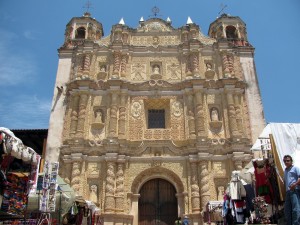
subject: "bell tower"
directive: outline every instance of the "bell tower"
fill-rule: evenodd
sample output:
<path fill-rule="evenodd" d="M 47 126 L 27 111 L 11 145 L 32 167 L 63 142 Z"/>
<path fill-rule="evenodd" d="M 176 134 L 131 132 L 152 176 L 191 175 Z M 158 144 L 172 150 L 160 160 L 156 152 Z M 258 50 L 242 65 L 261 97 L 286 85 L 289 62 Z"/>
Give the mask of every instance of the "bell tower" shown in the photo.
<path fill-rule="evenodd" d="M 103 36 L 104 34 L 102 24 L 94 19 L 95 18 L 91 18 L 91 14 L 89 12 L 85 12 L 83 16 L 81 17 L 76 17 L 72 18 L 70 22 L 66 25 L 65 35 L 65 39 L 63 47 L 73 47 L 83 42 L 84 41 L 96 41 L 100 40 Z"/>
<path fill-rule="evenodd" d="M 235 46 L 249 46 L 246 29 L 246 25 L 239 17 L 235 16 L 231 16 L 228 14 L 223 14 L 212 23 L 211 24 L 209 28 L 209 36 L 218 40 L 219 41 L 229 41 Z"/>

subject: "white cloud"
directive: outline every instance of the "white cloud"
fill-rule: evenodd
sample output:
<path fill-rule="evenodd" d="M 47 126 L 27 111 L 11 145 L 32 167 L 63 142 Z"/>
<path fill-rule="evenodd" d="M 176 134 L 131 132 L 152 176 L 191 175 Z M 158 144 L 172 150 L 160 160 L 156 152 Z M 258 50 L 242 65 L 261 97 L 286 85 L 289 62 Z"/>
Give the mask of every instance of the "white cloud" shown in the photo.
<path fill-rule="evenodd" d="M 0 86 L 13 86 L 21 84 L 25 82 L 31 82 L 35 80 L 37 73 L 37 68 L 36 63 L 33 57 L 30 53 L 18 53 L 18 49 L 14 49 L 13 42 L 17 40 L 17 35 L 11 32 L 1 29 L 0 30 L 1 35 L 0 44 Z"/>
<path fill-rule="evenodd" d="M 1 101 L 0 106 L 0 126 L 6 127 L 10 129 L 31 129 L 48 128 L 49 119 L 51 107 L 51 100 L 47 99 L 42 99 L 36 96 L 23 95 L 21 96 L 12 96 L 9 101 L 5 98 Z"/>

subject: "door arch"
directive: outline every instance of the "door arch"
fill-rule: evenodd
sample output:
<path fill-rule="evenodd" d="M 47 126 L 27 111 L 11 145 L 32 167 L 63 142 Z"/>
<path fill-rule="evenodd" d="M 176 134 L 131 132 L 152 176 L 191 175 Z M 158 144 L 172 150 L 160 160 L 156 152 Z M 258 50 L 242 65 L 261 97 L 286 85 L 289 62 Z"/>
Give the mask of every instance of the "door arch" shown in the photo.
<path fill-rule="evenodd" d="M 156 178 L 148 181 L 143 185 L 139 192 L 140 196 L 138 205 L 139 207 L 138 211 L 139 225 L 173 225 L 177 217 L 178 213 L 178 206 L 175 187 L 168 181 L 160 178 Z"/>

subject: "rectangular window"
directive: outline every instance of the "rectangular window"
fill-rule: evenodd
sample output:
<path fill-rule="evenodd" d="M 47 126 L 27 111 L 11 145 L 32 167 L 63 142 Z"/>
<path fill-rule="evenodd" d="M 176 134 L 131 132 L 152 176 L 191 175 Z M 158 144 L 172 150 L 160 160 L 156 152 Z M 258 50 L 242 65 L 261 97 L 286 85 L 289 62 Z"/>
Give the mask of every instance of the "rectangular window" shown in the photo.
<path fill-rule="evenodd" d="M 165 110 L 163 109 L 152 109 L 148 110 L 148 129 L 165 129 Z"/>

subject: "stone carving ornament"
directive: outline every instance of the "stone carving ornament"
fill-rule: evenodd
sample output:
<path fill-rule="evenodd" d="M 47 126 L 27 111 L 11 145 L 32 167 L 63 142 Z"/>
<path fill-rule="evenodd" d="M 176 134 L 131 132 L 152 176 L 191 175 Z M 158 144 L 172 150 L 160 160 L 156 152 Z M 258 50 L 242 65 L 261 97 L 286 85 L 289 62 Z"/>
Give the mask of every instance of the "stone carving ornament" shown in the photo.
<path fill-rule="evenodd" d="M 131 107 L 131 113 L 133 117 L 138 118 L 141 114 L 141 108 L 142 108 L 140 103 L 138 102 L 133 102 L 132 106 Z"/>
<path fill-rule="evenodd" d="M 177 101 L 175 101 L 172 105 L 172 109 L 173 115 L 177 117 L 181 116 L 183 111 L 182 104 L 181 102 Z"/>

